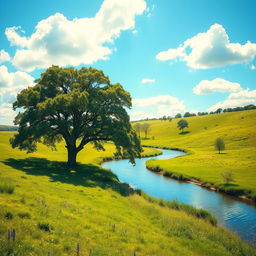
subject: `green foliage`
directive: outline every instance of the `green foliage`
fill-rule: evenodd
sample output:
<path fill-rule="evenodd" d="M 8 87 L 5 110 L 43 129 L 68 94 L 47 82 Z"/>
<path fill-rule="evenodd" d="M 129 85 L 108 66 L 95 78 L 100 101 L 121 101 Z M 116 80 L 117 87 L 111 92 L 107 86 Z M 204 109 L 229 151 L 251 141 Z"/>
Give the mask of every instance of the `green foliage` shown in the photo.
<path fill-rule="evenodd" d="M 229 184 L 230 182 L 234 181 L 234 173 L 231 171 L 224 171 L 226 172 L 222 172 L 221 175 L 222 178 L 225 184 Z"/>
<path fill-rule="evenodd" d="M 141 128 L 141 124 L 139 123 L 135 123 L 133 127 L 139 136 L 140 137 Z"/>
<path fill-rule="evenodd" d="M 180 119 L 182 120 L 179 120 L 177 124 L 179 129 L 182 130 L 183 133 L 184 128 L 188 127 L 188 122 L 184 119 Z"/>
<path fill-rule="evenodd" d="M 52 66 L 46 70 L 36 82 L 36 85 L 23 90 L 17 95 L 17 99 L 13 106 L 14 109 L 22 108 L 24 111 L 18 114 L 15 119 L 15 124 L 19 126 L 18 132 L 10 142 L 14 148 L 16 147 L 29 153 L 37 151 L 37 143 L 40 142 L 56 150 L 56 143 L 64 139 L 68 153 L 68 163 L 71 167 L 76 164 L 76 159 L 77 153 L 83 149 L 86 144 L 90 143 L 94 143 L 96 149 L 100 150 L 104 150 L 103 141 L 112 141 L 116 146 L 118 156 L 126 155 L 133 164 L 135 158 L 140 156 L 141 149 L 139 140 L 132 128 L 129 121 L 129 117 L 125 109 L 131 107 L 131 96 L 119 83 L 111 84 L 109 79 L 102 71 L 92 68 L 86 68 L 84 67 L 79 70 L 72 68 L 61 68 L 57 66 Z"/>
<path fill-rule="evenodd" d="M 143 133 L 144 131 L 145 137 L 146 139 L 147 137 L 147 136 L 150 130 L 150 124 L 148 123 L 143 123 L 142 125 L 141 123 L 140 129 Z M 139 123 L 135 124 L 136 125 Z"/>
<path fill-rule="evenodd" d="M 9 220 L 13 219 L 14 216 L 12 212 L 9 211 L 5 213 L 4 216 L 5 218 Z"/>
<path fill-rule="evenodd" d="M 37 226 L 38 226 L 39 229 L 44 231 L 49 232 L 52 230 L 53 230 L 53 228 L 49 223 L 45 222 L 39 222 Z"/>
<path fill-rule="evenodd" d="M 219 151 L 219 155 L 221 151 L 225 150 L 225 144 L 223 139 L 221 138 L 217 138 L 215 141 L 215 149 Z"/>

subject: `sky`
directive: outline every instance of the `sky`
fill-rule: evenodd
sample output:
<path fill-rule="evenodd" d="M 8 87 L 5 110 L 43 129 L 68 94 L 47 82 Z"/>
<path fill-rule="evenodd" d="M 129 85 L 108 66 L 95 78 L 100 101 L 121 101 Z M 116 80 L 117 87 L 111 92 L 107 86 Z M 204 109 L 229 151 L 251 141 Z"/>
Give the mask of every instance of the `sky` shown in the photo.
<path fill-rule="evenodd" d="M 12 109 L 12 105 L 18 93 L 23 89 L 34 85 L 34 81 L 44 70 L 52 65 L 78 68 L 91 66 L 103 70 L 113 83 L 119 82 L 132 96 L 133 107 L 128 112 L 132 120 L 169 116 L 186 112 L 213 111 L 219 108 L 243 106 L 256 103 L 256 45 L 255 20 L 256 0 L 225 0 L 221 1 L 211 0 L 89 0 L 78 0 L 70 1 L 62 0 L 26 1 L 12 0 L 8 1 L 0 0 L 0 124 L 11 125 L 16 114 Z"/>

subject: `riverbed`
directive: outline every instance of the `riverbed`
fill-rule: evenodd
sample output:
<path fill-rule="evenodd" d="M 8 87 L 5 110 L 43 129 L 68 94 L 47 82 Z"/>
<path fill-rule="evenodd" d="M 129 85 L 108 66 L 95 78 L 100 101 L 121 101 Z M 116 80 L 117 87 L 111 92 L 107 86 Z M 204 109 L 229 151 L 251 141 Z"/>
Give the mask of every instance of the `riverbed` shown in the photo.
<path fill-rule="evenodd" d="M 161 150 L 164 154 L 154 157 L 149 157 L 140 159 L 136 159 L 136 165 L 134 166 L 130 164 L 128 160 L 122 160 L 106 162 L 101 165 L 105 168 L 111 169 L 118 177 L 120 181 L 128 183 L 132 187 L 143 190 L 148 194 L 157 198 L 161 198 L 167 200 L 176 200 L 180 202 L 192 205 L 196 207 L 205 209 L 212 213 L 218 220 L 218 224 L 224 226 L 230 230 L 238 234 L 242 239 L 254 244 L 256 243 L 256 207 L 245 203 L 237 199 L 223 194 L 208 190 L 195 184 L 185 183 L 159 175 L 148 170 L 147 169 L 145 164 L 148 159 L 168 159 L 184 155 L 186 153 L 174 150 Z"/>

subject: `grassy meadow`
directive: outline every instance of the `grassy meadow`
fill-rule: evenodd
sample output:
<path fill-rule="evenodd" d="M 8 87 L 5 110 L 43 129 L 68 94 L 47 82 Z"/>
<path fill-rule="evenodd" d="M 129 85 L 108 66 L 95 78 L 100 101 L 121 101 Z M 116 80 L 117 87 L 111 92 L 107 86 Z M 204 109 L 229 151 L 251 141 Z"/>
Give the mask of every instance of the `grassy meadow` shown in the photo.
<path fill-rule="evenodd" d="M 239 237 L 223 228 L 212 225 L 209 221 L 192 216 L 189 209 L 178 207 L 177 203 L 168 204 L 160 200 L 155 200 L 142 193 L 132 193 L 131 189 L 125 184 L 120 183 L 114 174 L 107 170 L 100 167 L 103 158 L 111 157 L 114 151 L 113 145 L 107 143 L 105 152 L 98 152 L 88 145 L 78 156 L 79 166 L 72 169 L 66 167 L 66 152 L 63 144 L 58 146 L 58 151 L 51 151 L 43 145 L 39 145 L 38 152 L 29 155 L 16 149 L 12 149 L 9 144 L 9 138 L 14 134 L 10 132 L 0 132 L 0 256 L 6 256 L 17 255 L 21 256 L 38 255 L 52 255 L 56 256 L 69 255 L 77 255 L 77 244 L 80 244 L 80 255 L 115 255 L 160 256 L 164 255 L 177 256 L 197 256 L 201 255 L 214 256 L 218 255 L 227 256 L 250 256 L 255 255 L 255 250 L 241 241 Z M 16 230 L 16 241 L 8 241 L 8 230 Z M 155 149 L 148 149 L 143 153 L 148 155 L 158 153 Z M 156 132 L 155 136 L 160 138 L 153 141 L 161 143 L 160 136 L 161 132 Z M 176 204 L 178 210 L 174 209 Z"/>
<path fill-rule="evenodd" d="M 142 144 L 161 147 L 178 148 L 188 151 L 188 155 L 168 160 L 147 160 L 147 167 L 163 171 L 164 175 L 171 176 L 180 179 L 196 179 L 208 187 L 213 186 L 217 187 L 221 190 L 231 194 L 240 196 L 243 195 L 255 199 L 256 195 L 256 132 L 255 128 L 256 120 L 256 110 L 244 111 L 183 118 L 189 122 L 189 128 L 185 128 L 182 134 L 177 127 L 177 122 L 181 119 L 147 121 L 150 125 L 149 140 L 142 139 Z M 215 139 L 219 137 L 222 138 L 227 148 L 220 154 L 215 150 L 214 145 Z M 221 174 L 227 171 L 231 171 L 234 176 L 234 181 L 225 185 Z"/>

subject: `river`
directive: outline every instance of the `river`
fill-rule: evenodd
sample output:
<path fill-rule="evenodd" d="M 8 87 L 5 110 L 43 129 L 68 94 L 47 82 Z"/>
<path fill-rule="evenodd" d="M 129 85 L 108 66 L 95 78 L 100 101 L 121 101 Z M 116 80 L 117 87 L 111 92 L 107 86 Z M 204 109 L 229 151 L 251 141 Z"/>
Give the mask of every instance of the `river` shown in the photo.
<path fill-rule="evenodd" d="M 148 170 L 147 169 L 145 164 L 148 159 L 168 159 L 184 155 L 183 152 L 172 150 L 161 150 L 164 154 L 154 157 L 149 157 L 140 159 L 136 159 L 136 165 L 134 166 L 129 163 L 128 160 L 124 160 L 105 162 L 102 166 L 109 169 L 118 176 L 119 180 L 127 183 L 136 188 L 141 189 L 151 196 L 168 200 L 173 200 L 175 199 L 180 202 L 192 205 L 198 208 L 202 208 L 207 210 L 217 217 L 219 226 L 221 225 L 238 234 L 242 239 L 254 244 L 256 243 L 256 207 L 229 196 L 209 190 L 193 184 L 181 182 L 156 174 Z"/>

